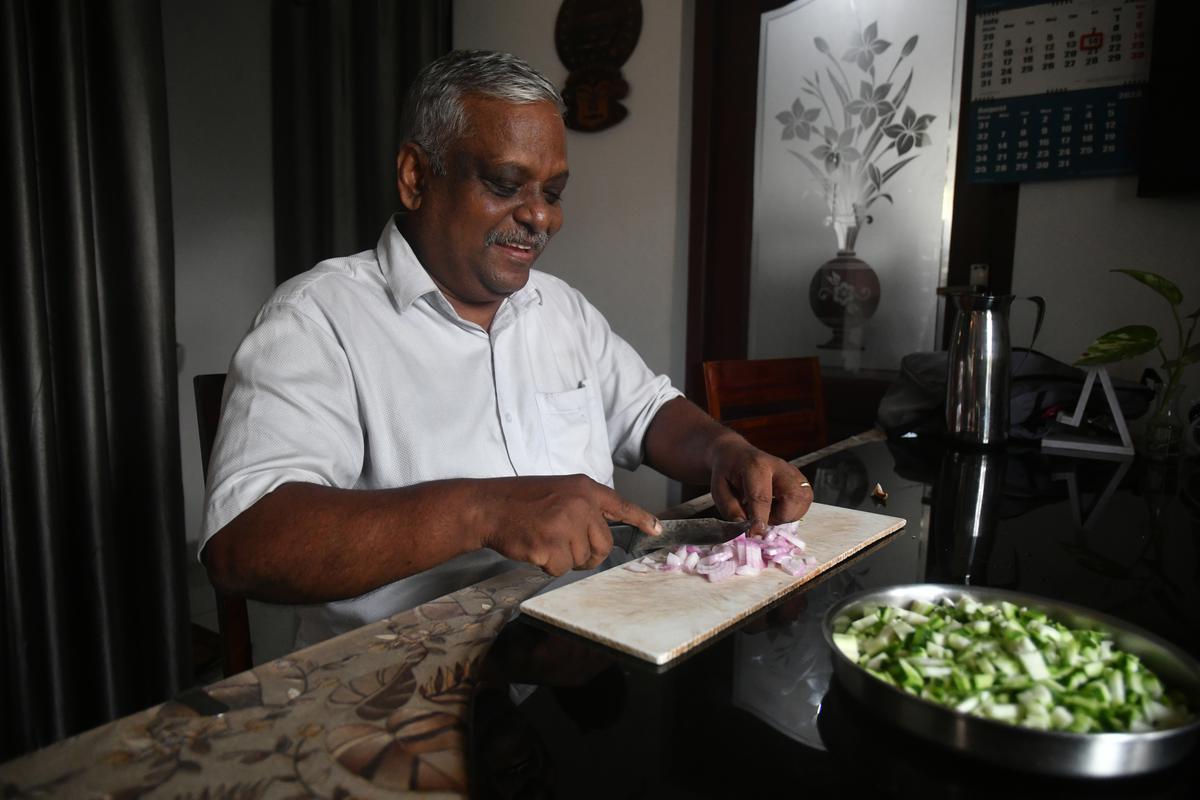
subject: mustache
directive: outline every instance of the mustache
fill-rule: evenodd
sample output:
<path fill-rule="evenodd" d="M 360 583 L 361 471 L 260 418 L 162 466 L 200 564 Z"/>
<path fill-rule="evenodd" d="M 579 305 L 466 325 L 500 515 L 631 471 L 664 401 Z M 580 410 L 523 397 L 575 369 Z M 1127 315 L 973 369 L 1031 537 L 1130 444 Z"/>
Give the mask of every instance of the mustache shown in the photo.
<path fill-rule="evenodd" d="M 488 234 L 485 239 L 485 245 L 490 246 L 495 244 L 504 245 L 517 245 L 531 248 L 536 252 L 541 252 L 550 240 L 549 234 L 543 232 L 532 234 L 514 231 L 495 231 Z"/>

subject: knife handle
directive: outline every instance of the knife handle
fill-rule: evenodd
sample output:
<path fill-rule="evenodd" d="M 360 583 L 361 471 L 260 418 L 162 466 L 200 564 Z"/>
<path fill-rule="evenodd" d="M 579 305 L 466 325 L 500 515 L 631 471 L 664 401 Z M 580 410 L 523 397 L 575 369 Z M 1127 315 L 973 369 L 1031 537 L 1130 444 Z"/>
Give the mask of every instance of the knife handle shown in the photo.
<path fill-rule="evenodd" d="M 627 553 L 631 551 L 632 545 L 635 538 L 640 531 L 632 525 L 620 523 L 608 522 L 614 545 L 614 546 L 619 547 Z"/>

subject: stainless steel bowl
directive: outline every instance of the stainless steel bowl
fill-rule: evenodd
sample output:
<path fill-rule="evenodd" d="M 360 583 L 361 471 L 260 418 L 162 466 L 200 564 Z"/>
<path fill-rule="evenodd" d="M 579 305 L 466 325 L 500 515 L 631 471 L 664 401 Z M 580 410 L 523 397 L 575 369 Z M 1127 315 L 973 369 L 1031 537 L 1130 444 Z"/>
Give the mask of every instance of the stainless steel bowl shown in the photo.
<path fill-rule="evenodd" d="M 1194 716 L 1200 709 L 1200 664 L 1183 650 L 1137 627 L 1110 616 L 1056 600 L 999 589 L 937 584 L 914 584 L 864 591 L 845 598 L 827 612 L 823 626 L 823 635 L 832 652 L 835 675 L 848 692 L 867 707 L 911 733 L 982 760 L 1015 769 L 1060 776 L 1101 778 L 1134 775 L 1161 769 L 1178 761 L 1190 753 L 1200 732 L 1200 717 L 1181 727 L 1141 733 L 1074 733 L 1036 730 L 974 716 L 913 696 L 876 678 L 846 657 L 832 642 L 834 620 L 867 605 L 893 604 L 906 607 L 913 599 L 934 602 L 946 596 L 956 599 L 966 596 L 980 602 L 1006 601 L 1042 611 L 1056 620 L 1073 627 L 1103 630 L 1111 634 L 1117 647 L 1138 657 L 1161 678 L 1167 687 L 1182 692 Z"/>

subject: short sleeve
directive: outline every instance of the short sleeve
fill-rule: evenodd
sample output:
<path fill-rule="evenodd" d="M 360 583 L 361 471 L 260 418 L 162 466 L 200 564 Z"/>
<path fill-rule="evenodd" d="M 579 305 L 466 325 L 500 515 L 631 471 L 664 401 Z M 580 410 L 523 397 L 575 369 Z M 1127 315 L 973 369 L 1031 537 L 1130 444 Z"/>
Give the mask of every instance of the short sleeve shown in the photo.
<path fill-rule="evenodd" d="M 202 545 L 235 517 L 278 486 L 292 481 L 344 487 L 353 487 L 362 471 L 364 442 L 355 389 L 346 354 L 326 324 L 285 301 L 266 305 L 233 357 L 226 381 L 222 414 L 209 466 L 202 539 Z"/>

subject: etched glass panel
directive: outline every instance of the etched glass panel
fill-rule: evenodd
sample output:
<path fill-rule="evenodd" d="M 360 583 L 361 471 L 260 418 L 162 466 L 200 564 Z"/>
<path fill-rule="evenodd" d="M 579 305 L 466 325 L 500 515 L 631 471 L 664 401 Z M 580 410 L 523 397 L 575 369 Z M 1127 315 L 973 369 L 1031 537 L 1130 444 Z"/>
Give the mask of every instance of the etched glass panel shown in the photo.
<path fill-rule="evenodd" d="M 848 369 L 896 369 L 903 354 L 935 348 L 939 305 L 936 290 L 946 273 L 965 3 L 959 0 L 802 0 L 763 16 L 761 36 L 750 333 L 750 356 L 767 358 L 818 353 L 824 366 Z"/>

